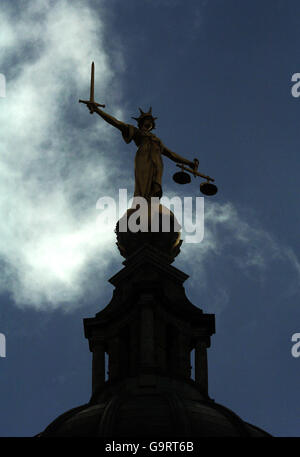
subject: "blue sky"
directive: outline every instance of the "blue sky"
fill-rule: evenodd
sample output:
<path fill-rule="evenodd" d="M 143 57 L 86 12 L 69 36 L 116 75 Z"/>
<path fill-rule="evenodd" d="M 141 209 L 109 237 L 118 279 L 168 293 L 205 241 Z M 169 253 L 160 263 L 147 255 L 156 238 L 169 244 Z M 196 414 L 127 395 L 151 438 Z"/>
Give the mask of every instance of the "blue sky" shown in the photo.
<path fill-rule="evenodd" d="M 169 148 L 190 159 L 198 157 L 201 171 L 215 177 L 220 192 L 212 199 L 205 198 L 205 237 L 199 245 L 186 244 L 174 265 L 191 276 L 186 283 L 187 297 L 206 312 L 215 313 L 217 331 L 209 351 L 209 390 L 212 398 L 232 409 L 244 419 L 278 436 L 299 436 L 299 385 L 300 359 L 291 356 L 291 336 L 300 330 L 299 194 L 300 99 L 291 96 L 291 76 L 300 71 L 300 4 L 292 0 L 239 1 L 235 0 L 127 0 L 94 1 L 2 0 L 0 8 L 0 73 L 6 77 L 6 98 L 0 98 L 0 332 L 6 335 L 7 358 L 0 358 L 0 436 L 33 436 L 62 412 L 88 401 L 91 393 L 91 355 L 83 335 L 82 318 L 92 316 L 107 304 L 112 294 L 112 286 L 106 281 L 121 268 L 122 259 L 116 250 L 113 232 L 98 233 L 96 200 L 103 195 L 115 197 L 121 187 L 133 192 L 133 163 L 135 147 L 124 143 L 119 133 L 88 112 L 77 100 L 88 96 L 90 64 L 94 59 L 96 67 L 95 97 L 110 113 L 126 122 L 151 105 L 157 120 L 155 132 Z M 176 166 L 165 158 L 163 189 L 166 195 L 198 196 L 199 190 L 197 183 L 179 189 L 172 180 Z"/>

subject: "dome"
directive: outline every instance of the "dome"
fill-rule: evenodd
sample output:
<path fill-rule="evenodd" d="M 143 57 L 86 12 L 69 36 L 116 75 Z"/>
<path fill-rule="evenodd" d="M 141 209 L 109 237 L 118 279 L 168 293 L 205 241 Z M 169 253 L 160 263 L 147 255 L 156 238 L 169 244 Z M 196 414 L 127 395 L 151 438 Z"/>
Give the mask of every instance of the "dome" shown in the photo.
<path fill-rule="evenodd" d="M 208 398 L 196 399 L 191 393 L 184 398 L 180 397 L 176 392 L 157 392 L 153 389 L 147 392 L 125 393 L 116 394 L 102 402 L 95 404 L 86 404 L 66 412 L 51 423 L 39 436 L 91 437 L 96 436 L 106 438 L 112 437 L 117 438 L 129 437 L 134 438 L 174 437 L 190 437 L 194 438 L 209 437 L 270 436 L 264 431 L 245 422 L 232 411 Z"/>

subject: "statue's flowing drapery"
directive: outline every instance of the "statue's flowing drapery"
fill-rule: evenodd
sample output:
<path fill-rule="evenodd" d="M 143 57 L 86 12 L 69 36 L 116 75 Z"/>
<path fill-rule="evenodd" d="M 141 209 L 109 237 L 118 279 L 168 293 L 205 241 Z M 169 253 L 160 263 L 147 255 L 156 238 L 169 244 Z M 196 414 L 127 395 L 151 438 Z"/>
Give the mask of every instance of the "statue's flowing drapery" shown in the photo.
<path fill-rule="evenodd" d="M 126 143 L 130 143 L 133 140 L 138 148 L 135 158 L 135 185 L 134 196 L 139 196 L 148 199 L 152 197 L 162 197 L 162 183 L 163 163 L 161 155 L 163 151 L 164 146 L 160 139 L 150 132 L 143 131 L 127 123 L 127 129 L 122 134 L 123 137 Z"/>

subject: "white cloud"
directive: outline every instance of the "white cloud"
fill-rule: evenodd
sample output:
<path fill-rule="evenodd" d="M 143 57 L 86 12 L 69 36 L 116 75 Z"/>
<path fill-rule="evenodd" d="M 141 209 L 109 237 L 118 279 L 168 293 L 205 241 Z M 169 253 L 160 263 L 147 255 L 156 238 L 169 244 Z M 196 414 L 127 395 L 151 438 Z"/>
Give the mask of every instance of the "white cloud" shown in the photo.
<path fill-rule="evenodd" d="M 33 306 L 37 308 L 74 305 L 84 292 L 85 278 L 89 261 L 98 256 L 102 258 L 100 269 L 105 267 L 116 252 L 112 233 L 100 233 L 96 226 L 96 202 L 100 195 L 111 195 L 111 176 L 117 173 L 112 151 L 116 137 L 112 128 L 91 117 L 84 106 L 78 104 L 78 98 L 87 98 L 89 92 L 90 64 L 93 59 L 96 65 L 96 80 L 95 91 L 112 100 L 111 87 L 113 76 L 102 41 L 101 3 L 98 7 L 98 16 L 83 1 L 27 1 L 15 16 L 10 16 L 2 5 L 0 13 L 1 31 L 0 69 L 10 62 L 6 99 L 1 99 L 0 174 L 0 255 L 3 262 L 0 287 L 9 292 L 18 306 Z"/>

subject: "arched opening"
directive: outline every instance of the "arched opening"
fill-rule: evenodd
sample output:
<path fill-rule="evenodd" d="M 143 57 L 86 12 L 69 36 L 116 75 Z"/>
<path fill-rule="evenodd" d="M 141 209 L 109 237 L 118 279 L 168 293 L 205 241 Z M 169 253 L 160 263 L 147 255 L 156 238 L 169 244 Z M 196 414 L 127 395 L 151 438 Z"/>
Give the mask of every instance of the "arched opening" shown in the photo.
<path fill-rule="evenodd" d="M 190 355 L 190 368 L 191 366 L 190 376 L 192 380 L 195 380 L 195 348 L 191 350 Z"/>
<path fill-rule="evenodd" d="M 109 378 L 109 355 L 106 351 L 104 354 L 105 358 L 105 380 L 106 382 Z"/>

